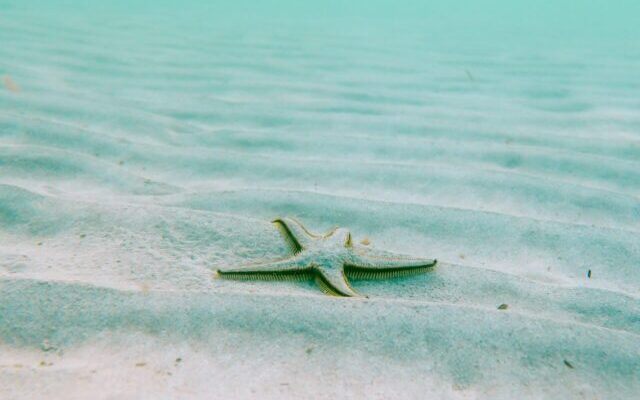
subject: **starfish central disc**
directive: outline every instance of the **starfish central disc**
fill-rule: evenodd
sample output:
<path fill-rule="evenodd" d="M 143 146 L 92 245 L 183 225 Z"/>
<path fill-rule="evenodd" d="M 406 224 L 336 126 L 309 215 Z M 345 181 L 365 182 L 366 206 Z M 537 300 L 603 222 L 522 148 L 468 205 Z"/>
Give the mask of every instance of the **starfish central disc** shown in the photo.
<path fill-rule="evenodd" d="M 360 279 L 397 277 L 424 272 L 438 264 L 436 259 L 423 260 L 404 257 L 395 257 L 391 258 L 368 255 L 356 250 L 353 245 L 350 232 L 343 228 L 337 228 L 323 235 L 317 235 L 310 232 L 299 222 L 292 218 L 284 217 L 273 221 L 290 247 L 292 255 L 285 259 L 264 263 L 229 269 L 217 269 L 217 275 L 222 278 L 247 280 L 300 279 L 314 278 L 323 292 L 331 295 L 351 297 L 358 295 L 349 283 L 347 276 Z"/>

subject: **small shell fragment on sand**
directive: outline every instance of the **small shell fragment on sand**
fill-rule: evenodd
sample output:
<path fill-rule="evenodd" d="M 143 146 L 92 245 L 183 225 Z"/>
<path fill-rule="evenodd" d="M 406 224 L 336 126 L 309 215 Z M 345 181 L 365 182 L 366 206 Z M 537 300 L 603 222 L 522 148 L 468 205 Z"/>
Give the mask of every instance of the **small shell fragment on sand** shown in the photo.
<path fill-rule="evenodd" d="M 465 69 L 465 72 L 469 81 L 475 81 L 474 77 L 473 76 L 469 70 L 467 69 Z"/>
<path fill-rule="evenodd" d="M 504 310 L 508 309 L 508 304 L 502 303 L 504 304 L 500 304 L 497 308 L 499 310 Z"/>
<path fill-rule="evenodd" d="M 21 90 L 20 86 L 8 75 L 4 75 L 6 76 L 3 76 L 3 81 L 4 87 L 8 90 L 13 93 L 19 93 Z"/>
<path fill-rule="evenodd" d="M 360 241 L 360 243 L 363 245 L 368 246 L 370 244 L 370 240 L 367 238 L 365 238 Z"/>
<path fill-rule="evenodd" d="M 41 350 L 45 352 L 51 351 L 56 349 L 55 346 L 52 345 L 48 339 L 44 339 L 41 344 Z"/>
<path fill-rule="evenodd" d="M 141 282 L 143 283 L 139 283 L 139 287 L 141 292 L 145 294 L 149 293 L 150 289 L 150 287 L 147 283 Z"/>

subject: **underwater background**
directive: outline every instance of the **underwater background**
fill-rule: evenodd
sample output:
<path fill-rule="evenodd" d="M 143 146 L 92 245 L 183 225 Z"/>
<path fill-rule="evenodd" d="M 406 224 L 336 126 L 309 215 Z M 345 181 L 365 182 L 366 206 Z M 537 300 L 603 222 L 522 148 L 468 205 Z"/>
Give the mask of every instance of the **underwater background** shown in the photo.
<path fill-rule="evenodd" d="M 0 398 L 426 398 L 633 398 L 640 393 L 640 3 L 635 1 L 246 1 L 0 0 Z M 318 234 L 338 225 L 350 229 L 357 245 L 440 261 L 434 272 L 393 280 L 351 282 L 367 298 L 343 299 L 326 296 L 311 282 L 239 282 L 213 279 L 214 269 L 285 257 L 288 248 L 270 221 L 281 216 L 296 217 Z"/>

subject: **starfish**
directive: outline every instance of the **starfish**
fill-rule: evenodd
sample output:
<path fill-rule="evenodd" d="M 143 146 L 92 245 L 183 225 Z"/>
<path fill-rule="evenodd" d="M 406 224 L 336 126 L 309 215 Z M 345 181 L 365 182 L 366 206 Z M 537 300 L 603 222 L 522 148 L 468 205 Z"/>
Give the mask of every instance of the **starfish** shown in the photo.
<path fill-rule="evenodd" d="M 322 291 L 330 295 L 349 297 L 358 296 L 347 280 L 347 276 L 362 279 L 395 277 L 409 275 L 426 271 L 437 264 L 437 260 L 424 260 L 402 257 L 387 258 L 364 254 L 353 246 L 351 234 L 346 228 L 336 228 L 323 235 L 317 235 L 310 232 L 299 222 L 292 218 L 284 217 L 273 221 L 288 244 L 293 254 L 289 258 L 232 269 L 217 269 L 217 275 L 222 278 L 246 280 L 250 279 L 267 280 L 287 279 L 292 280 L 305 279 L 313 277 Z"/>

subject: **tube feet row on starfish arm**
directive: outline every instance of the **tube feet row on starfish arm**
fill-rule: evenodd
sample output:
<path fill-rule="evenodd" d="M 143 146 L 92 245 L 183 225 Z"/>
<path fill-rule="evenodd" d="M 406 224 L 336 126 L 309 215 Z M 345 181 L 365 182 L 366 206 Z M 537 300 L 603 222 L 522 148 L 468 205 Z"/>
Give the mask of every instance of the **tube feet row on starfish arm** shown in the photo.
<path fill-rule="evenodd" d="M 357 279 L 378 279 L 408 276 L 428 271 L 437 265 L 437 259 L 429 259 L 425 260 L 406 258 L 387 258 L 367 256 L 358 254 L 351 260 L 345 264 L 345 271 L 349 277 Z"/>
<path fill-rule="evenodd" d="M 312 276 L 312 272 L 311 268 L 303 267 L 294 259 L 288 259 L 269 263 L 246 266 L 241 268 L 227 269 L 219 269 L 215 271 L 218 277 L 237 280 L 300 280 L 307 279 Z"/>

